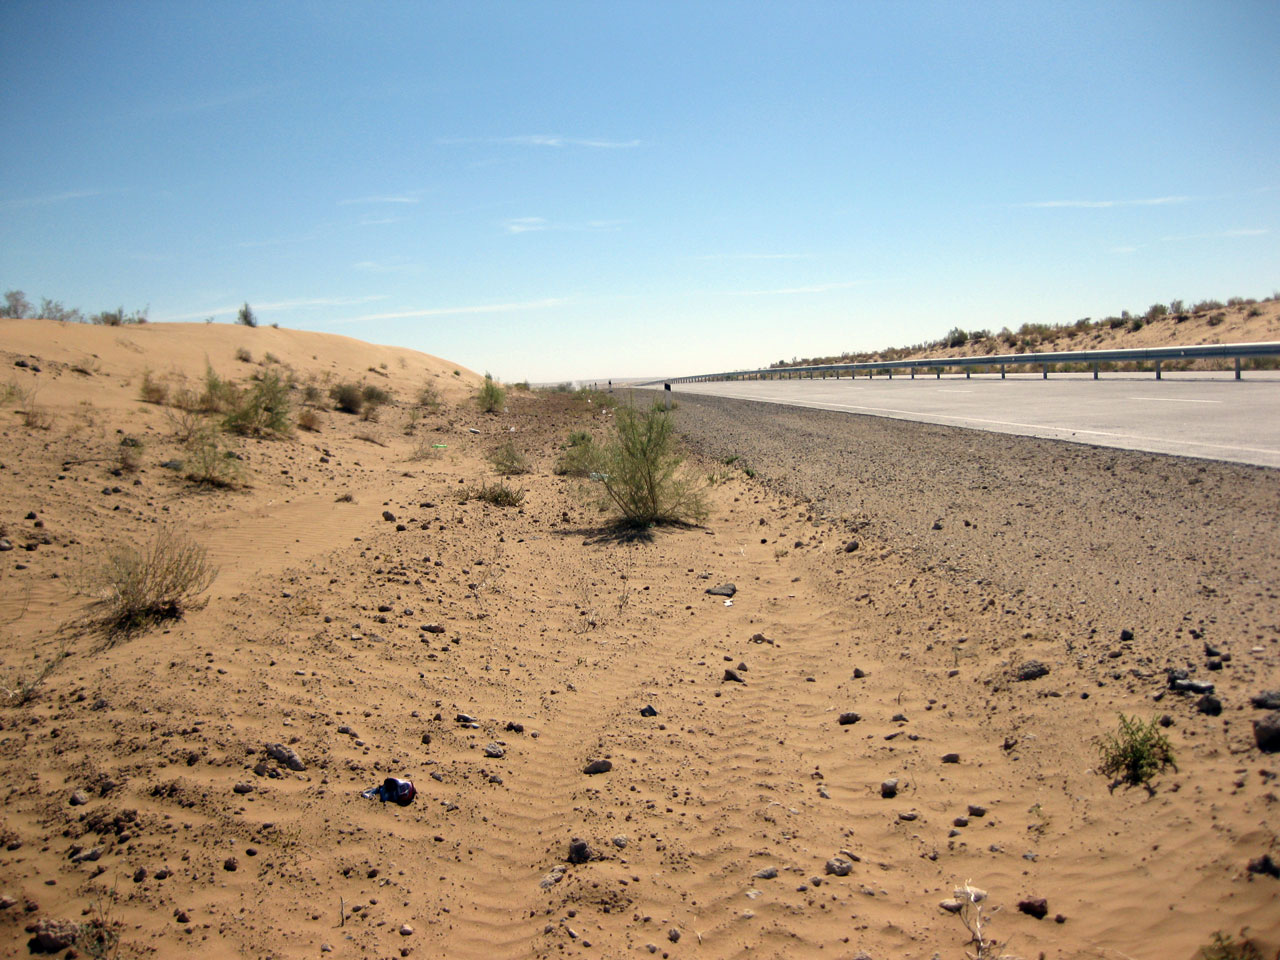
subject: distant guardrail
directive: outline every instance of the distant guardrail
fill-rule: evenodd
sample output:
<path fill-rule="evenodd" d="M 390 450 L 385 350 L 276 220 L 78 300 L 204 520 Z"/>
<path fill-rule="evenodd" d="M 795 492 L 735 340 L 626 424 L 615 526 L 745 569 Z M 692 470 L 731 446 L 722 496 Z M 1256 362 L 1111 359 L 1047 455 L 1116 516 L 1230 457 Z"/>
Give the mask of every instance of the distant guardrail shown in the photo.
<path fill-rule="evenodd" d="M 798 366 L 722 372 L 651 381 L 645 385 L 755 379 L 811 379 L 833 377 L 839 379 L 844 372 L 852 378 L 865 371 L 870 378 L 878 371 L 886 372 L 891 380 L 895 370 L 906 370 L 914 380 L 917 371 L 932 371 L 939 379 L 944 369 L 963 368 L 968 378 L 974 368 L 998 368 L 1002 379 L 1010 366 L 1041 366 L 1043 377 L 1047 379 L 1050 366 L 1066 363 L 1081 363 L 1091 365 L 1094 379 L 1098 379 L 1102 363 L 1154 362 L 1155 379 L 1161 379 L 1163 362 L 1174 360 L 1191 360 L 1211 358 L 1234 360 L 1234 379 L 1241 380 L 1241 359 L 1262 357 L 1280 357 L 1280 342 L 1199 345 L 1122 349 L 1067 351 L 963 357 L 941 357 Z"/>

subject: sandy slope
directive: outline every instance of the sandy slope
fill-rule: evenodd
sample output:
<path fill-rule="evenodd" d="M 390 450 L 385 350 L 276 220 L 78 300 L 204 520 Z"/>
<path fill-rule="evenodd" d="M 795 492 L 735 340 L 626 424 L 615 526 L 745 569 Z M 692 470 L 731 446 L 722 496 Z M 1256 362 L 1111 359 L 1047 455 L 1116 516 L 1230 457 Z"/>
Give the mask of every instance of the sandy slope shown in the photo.
<path fill-rule="evenodd" d="M 854 509 L 830 510 L 715 462 L 710 522 L 632 542 L 602 535 L 602 516 L 576 483 L 550 474 L 568 430 L 608 431 L 610 413 L 584 401 L 514 399 L 509 413 L 484 417 L 465 399 L 479 378 L 424 355 L 299 332 L 196 325 L 119 330 L 5 321 L 0 356 L 15 385 L 37 383 L 50 428 L 27 429 L 9 401 L 0 427 L 0 519 L 17 550 L 0 554 L 0 673 L 8 686 L 65 642 L 58 629 L 82 609 L 66 583 L 120 542 L 146 542 L 162 522 L 192 533 L 222 566 L 203 611 L 104 650 L 82 637 L 30 704 L 0 707 L 0 766 L 6 783 L 0 864 L 0 953 L 27 955 L 28 926 L 44 918 L 84 921 L 104 901 L 122 925 L 126 956 L 295 957 L 463 957 L 597 956 L 962 957 L 964 930 L 936 904 L 967 878 L 991 891 L 990 935 L 1019 957 L 1187 957 L 1215 931 L 1249 927 L 1273 948 L 1280 942 L 1279 881 L 1247 873 L 1245 862 L 1276 846 L 1275 763 L 1250 746 L 1244 696 L 1278 683 L 1276 624 L 1212 632 L 1235 656 L 1219 676 L 1231 723 L 1197 714 L 1183 697 L 1151 704 L 1162 659 L 1185 651 L 1187 636 L 1091 639 L 1088 656 L 1065 656 L 1062 637 L 1076 635 L 1047 584 L 1035 595 L 938 559 Z M 198 378 L 207 358 L 225 376 L 253 371 L 233 358 L 240 347 L 287 362 L 300 380 L 378 378 L 399 400 L 375 424 L 326 410 L 319 434 L 237 442 L 252 479 L 248 490 L 203 491 L 158 464 L 181 453 L 162 410 L 137 400 L 141 370 Z M 1107 791 L 1091 739 L 1112 728 L 1115 710 L 1171 713 L 1181 770 L 1160 777 L 1156 791 Z M 521 508 L 457 502 L 459 487 L 493 477 L 483 454 L 511 438 L 535 461 Z M 1026 503 L 1043 510 L 1062 467 L 1051 444 L 1025 462 Z M 113 454 L 122 431 L 145 439 L 141 471 L 113 477 L 110 462 L 62 463 Z M 389 773 L 412 777 L 420 795 L 403 809 L 357 795 Z M 1220 585 L 1231 601 L 1253 592 L 1258 617 L 1274 603 L 1274 570 Z M 408 401 L 429 377 L 447 398 L 443 410 L 411 421 Z M 1054 671 L 1036 682 L 1010 682 L 1010 668 L 1034 655 Z M 946 457 L 969 435 L 931 428 L 927 456 Z M 265 754 L 269 743 L 290 744 L 307 768 L 294 772 Z M 1028 895 L 1048 898 L 1049 918 L 1036 921 L 1015 908 Z M 1142 612 L 1118 595 L 1099 628 Z M 568 864 L 571 839 L 585 838 L 597 857 Z M 731 606 L 704 591 L 729 580 L 739 588 Z M 1240 486 L 1228 469 L 1207 465 L 1210 483 Z M 836 855 L 853 864 L 848 877 L 824 873 Z M 427 459 L 409 459 L 423 441 L 446 444 Z M 589 777 L 583 766 L 606 757 L 614 769 Z M 880 796 L 885 777 L 901 780 L 896 798 Z M 971 518 L 987 532 L 976 487 Z"/>

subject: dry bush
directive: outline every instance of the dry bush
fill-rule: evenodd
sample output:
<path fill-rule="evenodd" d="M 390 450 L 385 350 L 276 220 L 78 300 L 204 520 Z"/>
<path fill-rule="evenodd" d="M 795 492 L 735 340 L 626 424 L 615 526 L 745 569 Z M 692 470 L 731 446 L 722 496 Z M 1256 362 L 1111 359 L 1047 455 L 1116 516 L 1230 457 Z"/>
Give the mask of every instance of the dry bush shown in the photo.
<path fill-rule="evenodd" d="M 506 397 L 505 390 L 487 373 L 476 398 L 478 404 L 482 412 L 491 413 L 498 413 L 504 408 Z"/>
<path fill-rule="evenodd" d="M 232 451 L 223 447 L 218 438 L 212 431 L 204 430 L 193 435 L 187 443 L 184 459 L 185 478 L 195 483 L 216 488 L 235 488 L 243 482 L 243 467 Z"/>
<path fill-rule="evenodd" d="M 426 438 L 420 438 L 414 446 L 407 459 L 418 461 L 438 458 L 442 453 L 446 445 L 432 443 L 430 439 Z"/>
<path fill-rule="evenodd" d="M 169 398 L 169 389 L 168 385 L 154 378 L 150 370 L 144 370 L 139 391 L 140 399 L 145 402 L 155 404 L 165 404 Z"/>
<path fill-rule="evenodd" d="M 682 455 L 677 451 L 673 425 L 670 416 L 660 409 L 638 410 L 631 407 L 619 407 L 615 420 L 615 434 L 600 452 L 597 477 L 603 485 L 606 502 L 620 512 L 623 525 L 638 527 L 667 523 L 694 523 L 706 518 L 707 506 L 703 492 L 694 480 L 681 474 Z"/>
<path fill-rule="evenodd" d="M 248 363 L 252 363 L 252 354 L 247 348 L 241 347 L 236 350 L 235 356 L 238 361 Z"/>
<path fill-rule="evenodd" d="M 180 442 L 185 443 L 189 442 L 193 436 L 206 429 L 205 419 L 199 411 L 198 401 L 195 409 L 189 409 L 185 406 L 168 407 L 164 411 L 165 417 Z"/>
<path fill-rule="evenodd" d="M 568 442 L 554 465 L 553 472 L 557 475 L 585 478 L 596 472 L 601 450 L 587 431 L 574 431 L 570 433 Z"/>
<path fill-rule="evenodd" d="M 141 440 L 131 435 L 127 435 L 121 439 L 117 449 L 116 460 L 118 468 L 125 473 L 135 473 L 140 467 L 143 444 Z"/>
<path fill-rule="evenodd" d="M 503 476 L 511 476 L 525 474 L 530 472 L 530 462 L 523 452 L 516 447 L 514 441 L 509 440 L 504 443 L 489 453 L 487 458 L 496 471 Z"/>
<path fill-rule="evenodd" d="M 427 382 L 418 390 L 416 401 L 417 405 L 431 412 L 436 411 L 441 405 L 441 400 L 438 391 L 433 383 Z"/>
<path fill-rule="evenodd" d="M 499 482 L 493 484 L 483 483 L 479 486 L 467 486 L 459 493 L 459 502 L 464 503 L 470 500 L 479 500 L 495 506 L 519 506 L 524 500 L 524 489 L 510 487 L 504 483 Z"/>
<path fill-rule="evenodd" d="M 310 432 L 318 432 L 321 424 L 321 419 L 317 411 L 312 408 L 305 408 L 299 414 L 297 420 L 297 424 L 299 428 Z"/>
<path fill-rule="evenodd" d="M 48 430 L 53 422 L 49 412 L 38 401 L 39 384 L 35 382 L 28 386 L 11 383 L 6 388 L 6 394 L 16 400 L 22 417 L 24 426 L 31 429 Z"/>
<path fill-rule="evenodd" d="M 169 528 L 162 528 L 150 545 L 141 549 L 131 545 L 120 548 L 97 568 L 85 574 L 76 586 L 81 593 L 95 598 L 96 625 L 110 638 L 132 634 L 154 623 L 181 618 L 186 612 L 202 605 L 201 595 L 209 588 L 218 570 L 209 563 L 205 548 Z"/>
<path fill-rule="evenodd" d="M 198 400 L 199 409 L 207 413 L 222 413 L 234 405 L 238 392 L 234 384 L 220 377 L 212 367 L 207 364 L 206 368 L 204 389 Z"/>

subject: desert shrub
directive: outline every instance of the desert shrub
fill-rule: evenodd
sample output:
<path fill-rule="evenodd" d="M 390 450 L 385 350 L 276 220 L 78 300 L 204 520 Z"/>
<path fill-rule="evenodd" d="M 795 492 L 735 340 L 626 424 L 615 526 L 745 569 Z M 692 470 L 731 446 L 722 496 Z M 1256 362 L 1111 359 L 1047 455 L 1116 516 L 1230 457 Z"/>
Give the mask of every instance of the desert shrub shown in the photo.
<path fill-rule="evenodd" d="M 1155 303 L 1150 306 L 1145 315 L 1145 319 L 1149 322 L 1160 319 L 1168 315 L 1169 311 L 1165 304 Z"/>
<path fill-rule="evenodd" d="M 464 503 L 470 500 L 479 500 L 495 506 L 519 506 L 524 500 L 524 491 L 520 488 L 513 488 L 502 482 L 498 482 L 493 484 L 483 483 L 479 487 L 472 486 L 464 488 L 459 495 L 459 501 Z"/>
<path fill-rule="evenodd" d="M 421 461 L 439 457 L 445 448 L 444 444 L 439 444 L 433 443 L 429 438 L 420 438 L 415 444 L 408 456 L 408 460 Z"/>
<path fill-rule="evenodd" d="M 237 319 L 237 323 L 249 327 L 257 327 L 257 319 L 246 301 L 238 312 Z"/>
<path fill-rule="evenodd" d="M 1104 737 L 1100 746 L 1100 773 L 1114 779 L 1115 783 L 1126 783 L 1132 785 L 1146 785 L 1167 767 L 1177 768 L 1171 744 L 1161 732 L 1155 719 L 1146 722 L 1120 714 L 1119 731 Z"/>
<path fill-rule="evenodd" d="M 277 371 L 268 370 L 249 388 L 240 392 L 231 408 L 226 414 L 223 422 L 226 429 L 239 434 L 261 436 L 265 435 L 284 436 L 291 432 L 290 416 L 291 406 L 288 383 Z"/>
<path fill-rule="evenodd" d="M 79 309 L 73 308 L 68 308 L 61 302 L 42 297 L 41 304 L 36 315 L 45 319 L 63 322 L 83 322 L 83 317 Z"/>
<path fill-rule="evenodd" d="M 553 470 L 556 475 L 579 477 L 586 477 L 596 472 L 600 453 L 599 449 L 590 433 L 583 431 L 570 432 L 568 443 L 555 463 Z"/>
<path fill-rule="evenodd" d="M 1200 948 L 1194 960 L 1267 960 L 1261 949 L 1247 935 L 1247 930 L 1240 930 L 1239 939 L 1220 930 L 1214 932 L 1210 943 Z M 1276 955 L 1276 960 L 1280 960 L 1280 950 Z"/>
<path fill-rule="evenodd" d="M 1223 309 L 1225 305 L 1220 301 L 1213 299 L 1209 299 L 1198 302 L 1191 308 L 1193 313 L 1209 312 Z"/>
<path fill-rule="evenodd" d="M 313 383 L 307 383 L 303 388 L 303 401 L 308 404 L 315 405 L 319 405 L 323 400 L 323 392 L 317 384 Z"/>
<path fill-rule="evenodd" d="M 337 384 L 330 388 L 330 396 L 339 411 L 355 414 L 359 413 L 363 408 L 365 401 L 364 393 L 360 385 L 350 382 Z"/>
<path fill-rule="evenodd" d="M 10 676 L 0 688 L 5 696 L 5 702 L 11 706 L 22 706 L 34 700 L 48 678 L 63 660 L 70 654 L 63 648 L 47 658 L 37 660 L 27 669 Z"/>
<path fill-rule="evenodd" d="M 945 339 L 945 345 L 949 348 L 963 347 L 968 342 L 968 336 L 966 332 L 959 328 L 952 328 L 948 333 Z"/>
<path fill-rule="evenodd" d="M 235 351 L 235 356 L 238 361 L 248 363 L 252 363 L 252 353 L 246 348 L 240 347 Z"/>
<path fill-rule="evenodd" d="M 310 432 L 319 432 L 321 420 L 317 411 L 313 408 L 308 407 L 302 410 L 299 414 L 297 420 L 297 424 L 299 428 Z"/>
<path fill-rule="evenodd" d="M 222 446 L 216 434 L 211 431 L 205 430 L 193 435 L 186 444 L 183 464 L 186 479 L 202 485 L 220 488 L 232 488 L 239 485 L 243 478 L 243 467 L 233 452 Z"/>
<path fill-rule="evenodd" d="M 107 310 L 89 317 L 91 324 L 114 326 L 137 324 L 142 324 L 147 322 L 148 309 L 136 310 L 131 314 L 126 313 L 121 306 L 113 311 Z"/>
<path fill-rule="evenodd" d="M 169 386 L 155 379 L 149 369 L 143 371 L 139 393 L 140 399 L 147 403 L 160 404 L 166 403 L 169 397 Z"/>
<path fill-rule="evenodd" d="M 1262 314 L 1262 309 L 1256 306 L 1252 306 L 1247 312 L 1247 317 L 1251 318 L 1263 315 Z"/>
<path fill-rule="evenodd" d="M 514 389 L 530 393 L 531 389 L 530 383 L 526 380 L 515 383 L 512 385 Z"/>
<path fill-rule="evenodd" d="M 25 296 L 24 292 L 19 290 L 9 290 L 4 295 L 4 304 L 0 309 L 0 317 L 6 318 L 23 319 L 32 316 L 32 306 Z"/>
<path fill-rule="evenodd" d="M 487 458 L 494 468 L 500 475 L 509 476 L 524 474 L 530 472 L 530 465 L 528 459 L 522 451 L 515 445 L 514 441 L 509 440 L 504 443 L 489 453 Z"/>
<path fill-rule="evenodd" d="M 503 409 L 505 402 L 505 390 L 487 373 L 476 398 L 481 411 L 488 413 L 496 413 Z"/>
<path fill-rule="evenodd" d="M 5 389 L 6 395 L 17 401 L 22 418 L 23 425 L 27 428 L 45 430 L 49 429 L 52 423 L 52 419 L 46 408 L 38 401 L 39 385 L 35 383 L 25 386 L 10 382 Z"/>
<path fill-rule="evenodd" d="M 1209 316 L 1206 322 L 1208 326 L 1215 327 L 1224 322 L 1226 318 L 1225 312 L 1218 312 Z"/>
<path fill-rule="evenodd" d="M 163 528 L 149 546 L 141 548 L 131 545 L 120 548 L 99 567 L 87 573 L 77 585 L 79 591 L 95 598 L 101 627 L 109 636 L 129 634 L 161 621 L 181 618 L 187 610 L 199 608 L 201 595 L 207 590 L 218 571 L 209 563 L 205 548 L 169 528 Z"/>
<path fill-rule="evenodd" d="M 624 523 L 633 526 L 644 526 L 660 523 L 688 523 L 702 520 L 708 511 L 705 500 L 697 483 L 679 473 L 683 458 L 676 448 L 674 429 L 669 414 L 659 409 L 640 410 L 630 407 L 619 407 L 615 418 L 614 435 L 600 452 L 598 473 L 607 501 L 619 512 Z"/>
<path fill-rule="evenodd" d="M 434 384 L 428 382 L 419 389 L 416 400 L 418 406 L 431 411 L 438 409 L 441 404 L 441 400 L 438 392 Z"/>
<path fill-rule="evenodd" d="M 134 473 L 140 468 L 143 445 L 142 440 L 130 435 L 126 435 L 121 439 L 116 451 L 116 460 L 117 468 L 125 473 Z"/>
<path fill-rule="evenodd" d="M 273 353 L 268 351 L 264 355 L 263 362 L 267 364 L 279 364 L 281 361 Z"/>
<path fill-rule="evenodd" d="M 233 384 L 218 375 L 211 365 L 207 364 L 206 368 L 204 389 L 198 400 L 198 406 L 201 411 L 208 413 L 215 413 L 224 412 L 234 403 L 237 392 Z"/>
<path fill-rule="evenodd" d="M 391 394 L 387 390 L 372 384 L 364 384 L 361 389 L 362 395 L 365 403 L 370 404 L 379 405 L 389 403 L 392 399 Z"/>
<path fill-rule="evenodd" d="M 1175 299 L 1170 301 L 1168 307 L 1168 311 L 1170 314 L 1179 315 L 1185 312 L 1183 300 Z"/>

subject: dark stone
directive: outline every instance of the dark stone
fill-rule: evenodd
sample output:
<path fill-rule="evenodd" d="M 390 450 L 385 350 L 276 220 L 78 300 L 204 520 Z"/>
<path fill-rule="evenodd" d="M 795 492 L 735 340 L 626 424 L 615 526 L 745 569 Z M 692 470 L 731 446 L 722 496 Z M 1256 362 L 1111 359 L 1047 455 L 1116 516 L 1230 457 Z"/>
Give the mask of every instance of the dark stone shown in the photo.
<path fill-rule="evenodd" d="M 394 522 L 396 518 L 394 514 L 387 510 L 382 511 L 382 517 L 384 521 L 390 522 Z"/>
<path fill-rule="evenodd" d="M 593 775 L 612 771 L 613 765 L 609 759 L 598 759 L 590 762 L 583 768 L 583 773 L 589 775 Z"/>
<path fill-rule="evenodd" d="M 897 778 L 890 778 L 882 782 L 881 787 L 881 794 L 882 798 L 891 799 L 897 796 L 899 781 Z"/>
<path fill-rule="evenodd" d="M 1269 854 L 1265 854 L 1255 859 L 1248 862 L 1247 869 L 1249 873 L 1264 874 L 1280 880 L 1280 866 L 1275 863 Z"/>
<path fill-rule="evenodd" d="M 860 546 L 859 542 L 855 540 L 852 540 L 845 544 L 844 549 L 844 553 L 851 553 L 857 551 Z"/>
<path fill-rule="evenodd" d="M 1280 710 L 1280 690 L 1274 690 L 1270 691 L 1264 691 L 1250 698 L 1252 706 L 1259 709 L 1274 710 Z"/>
<path fill-rule="evenodd" d="M 1028 898 L 1018 902 L 1018 910 L 1037 919 L 1042 919 L 1048 914 L 1048 907 L 1046 898 Z"/>
<path fill-rule="evenodd" d="M 651 705 L 647 705 L 640 710 L 640 715 L 644 717 L 655 717 L 658 715 L 658 711 Z"/>
<path fill-rule="evenodd" d="M 730 582 L 706 589 L 705 593 L 709 595 L 731 598 L 736 594 L 737 590 L 735 585 Z"/>
<path fill-rule="evenodd" d="M 1204 653 L 1206 657 L 1211 658 L 1221 657 L 1221 651 L 1207 642 L 1204 642 Z"/>
<path fill-rule="evenodd" d="M 1050 668 L 1039 661 L 1033 660 L 1025 662 L 1018 667 L 1015 674 L 1016 681 L 1028 681 L 1040 678 L 1046 675 L 1050 672 Z"/>
<path fill-rule="evenodd" d="M 861 718 L 858 713 L 850 711 L 848 712 L 841 713 L 838 718 L 838 723 L 841 725 L 850 725 L 859 722 Z"/>
<path fill-rule="evenodd" d="M 234 857 L 229 857 L 224 862 L 223 867 L 224 871 L 233 872 L 238 869 L 238 860 Z"/>
<path fill-rule="evenodd" d="M 960 761 L 960 755 L 954 752 L 943 755 L 942 760 L 943 764 L 958 764 Z"/>
<path fill-rule="evenodd" d="M 585 863 L 593 859 L 594 854 L 586 841 L 576 838 L 571 841 L 567 859 L 569 863 L 578 864 Z"/>
<path fill-rule="evenodd" d="M 1220 671 L 1223 667 L 1223 661 L 1219 659 L 1209 659 L 1206 664 L 1207 668 L 1211 671 Z"/>
<path fill-rule="evenodd" d="M 1129 629 L 1125 628 L 1120 631 L 1120 640 L 1123 642 L 1131 642 L 1134 638 L 1133 632 Z"/>
<path fill-rule="evenodd" d="M 1211 695 L 1206 694 L 1199 699 L 1196 704 L 1196 708 L 1200 713 L 1212 716 L 1219 716 L 1222 712 L 1223 707 L 1221 701 L 1217 698 Z"/>
<path fill-rule="evenodd" d="M 1255 740 L 1260 750 L 1269 753 L 1280 751 L 1280 709 L 1268 714 L 1260 720 L 1253 720 Z"/>
<path fill-rule="evenodd" d="M 853 679 L 862 679 L 866 677 L 867 673 L 863 669 L 859 668 L 855 668 L 853 672 Z"/>
<path fill-rule="evenodd" d="M 726 668 L 721 682 L 735 682 L 745 684 L 745 680 L 733 669 Z"/>

